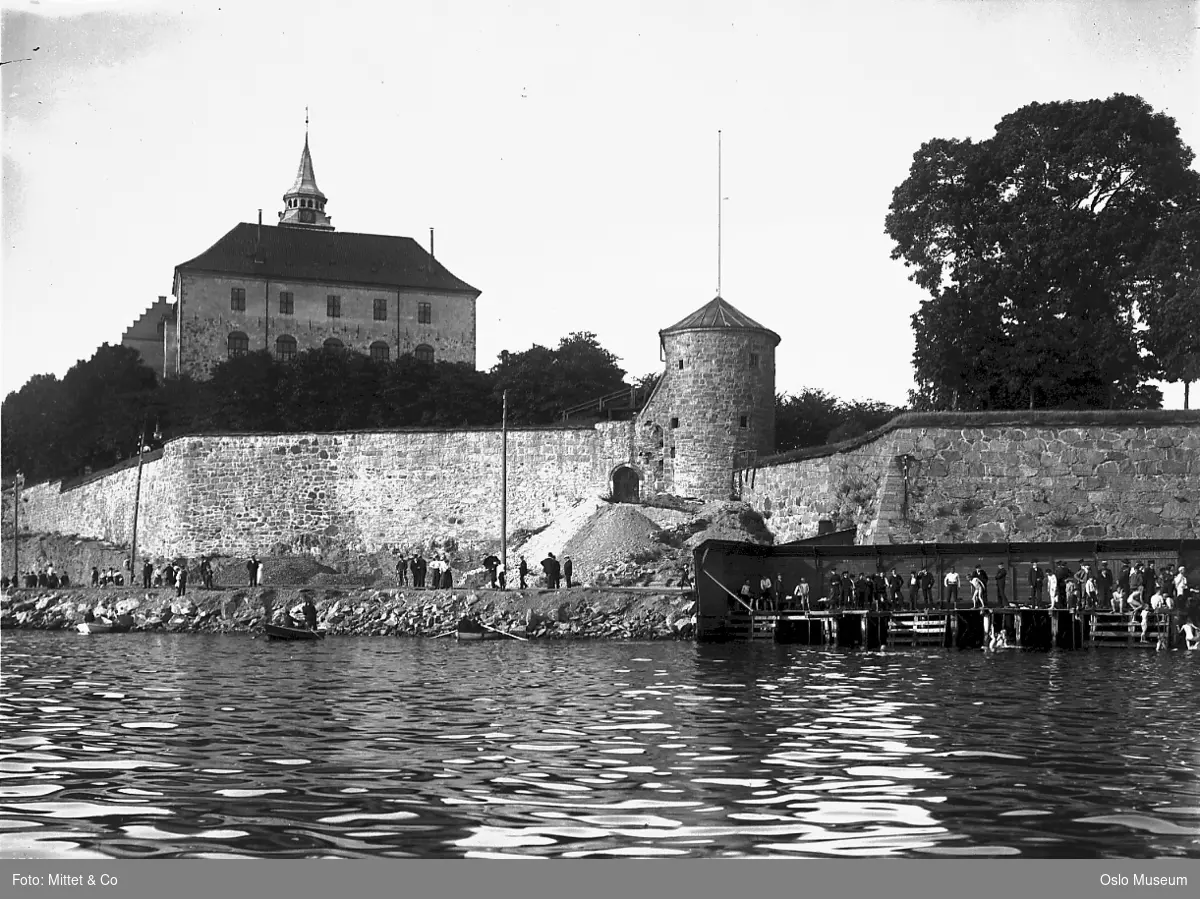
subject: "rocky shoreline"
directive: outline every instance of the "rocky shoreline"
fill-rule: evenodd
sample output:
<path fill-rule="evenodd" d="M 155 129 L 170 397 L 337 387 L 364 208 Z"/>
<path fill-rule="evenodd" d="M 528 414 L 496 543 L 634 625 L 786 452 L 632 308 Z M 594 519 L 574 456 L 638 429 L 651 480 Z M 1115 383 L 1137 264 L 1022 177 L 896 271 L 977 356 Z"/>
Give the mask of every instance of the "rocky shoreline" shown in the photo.
<path fill-rule="evenodd" d="M 527 640 L 690 640 L 694 635 L 696 607 L 694 593 L 673 589 L 575 587 L 557 590 L 519 590 L 462 589 L 436 590 L 300 587 L 263 587 L 190 591 L 186 597 L 176 597 L 174 589 L 74 588 L 66 590 L 24 589 L 9 592 L 0 599 L 0 629 L 74 630 L 90 608 L 96 617 L 119 621 L 131 631 L 178 633 L 261 633 L 269 615 L 278 624 L 287 610 L 299 622 L 304 599 L 311 597 L 318 610 L 318 626 L 331 636 L 451 637 L 462 617 L 472 617 L 487 626 Z"/>

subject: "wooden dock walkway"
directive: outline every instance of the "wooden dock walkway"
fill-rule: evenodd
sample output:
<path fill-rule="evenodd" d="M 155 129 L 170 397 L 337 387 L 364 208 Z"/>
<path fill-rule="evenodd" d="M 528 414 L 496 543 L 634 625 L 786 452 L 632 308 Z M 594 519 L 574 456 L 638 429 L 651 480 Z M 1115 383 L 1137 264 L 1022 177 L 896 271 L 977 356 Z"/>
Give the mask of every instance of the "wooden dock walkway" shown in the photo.
<path fill-rule="evenodd" d="M 1152 611 L 1143 629 L 1142 615 L 1125 612 L 1016 607 L 989 609 L 933 609 L 913 611 L 881 611 L 843 610 L 822 612 L 772 611 L 750 612 L 743 610 L 728 613 L 720 622 L 708 622 L 700 639 L 773 642 L 814 646 L 873 649 L 888 648 L 943 648 L 978 649 L 992 644 L 995 636 L 1004 633 L 1004 643 L 1008 648 L 1070 650 L 1109 647 L 1157 648 L 1161 638 L 1167 648 L 1182 647 L 1181 618 L 1170 610 Z"/>

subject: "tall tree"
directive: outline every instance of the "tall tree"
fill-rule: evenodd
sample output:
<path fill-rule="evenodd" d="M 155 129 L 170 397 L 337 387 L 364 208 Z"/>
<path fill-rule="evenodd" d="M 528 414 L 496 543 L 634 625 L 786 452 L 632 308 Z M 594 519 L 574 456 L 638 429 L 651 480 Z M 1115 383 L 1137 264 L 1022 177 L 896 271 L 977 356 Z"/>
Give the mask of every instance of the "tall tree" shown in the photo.
<path fill-rule="evenodd" d="M 1152 258 L 1152 276 L 1146 284 L 1144 295 L 1140 302 L 1143 320 L 1147 323 L 1146 343 L 1161 364 L 1164 379 L 1170 382 L 1182 382 L 1184 386 L 1184 408 L 1189 409 L 1190 383 L 1200 379 L 1200 205 L 1195 205 L 1171 221 Z"/>
<path fill-rule="evenodd" d="M 895 189 L 885 228 L 896 244 L 891 255 L 913 269 L 910 278 L 931 295 L 912 318 L 917 342 L 914 363 L 919 403 L 934 408 L 1132 407 L 1156 402 L 1146 382 L 1160 371 L 1152 341 L 1143 338 L 1146 287 L 1158 269 L 1180 263 L 1166 236 L 1200 195 L 1200 176 L 1190 168 L 1194 153 L 1181 141 L 1173 118 L 1153 111 L 1141 98 L 1118 94 L 1106 100 L 1031 104 L 1004 117 L 988 141 L 933 139 L 917 150 L 907 179 Z"/>
<path fill-rule="evenodd" d="M 558 347 L 552 350 L 537 344 L 521 353 L 503 353 L 499 363 L 492 369 L 497 397 L 504 389 L 509 391 L 509 419 L 518 424 L 548 424 L 558 421 L 564 410 L 629 387 L 624 381 L 625 371 L 619 367 L 617 357 L 599 345 L 596 335 L 590 332 L 575 332 L 561 339 Z"/>

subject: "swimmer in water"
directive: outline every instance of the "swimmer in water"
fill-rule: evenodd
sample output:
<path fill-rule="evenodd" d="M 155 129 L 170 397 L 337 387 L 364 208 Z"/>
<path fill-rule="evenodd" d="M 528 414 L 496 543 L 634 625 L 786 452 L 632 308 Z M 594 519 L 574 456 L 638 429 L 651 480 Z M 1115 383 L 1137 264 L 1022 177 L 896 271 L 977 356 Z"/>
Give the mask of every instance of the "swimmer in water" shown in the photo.
<path fill-rule="evenodd" d="M 1182 629 L 1186 642 L 1187 650 L 1196 650 L 1200 649 L 1200 629 L 1196 625 L 1189 621 L 1182 624 Z"/>

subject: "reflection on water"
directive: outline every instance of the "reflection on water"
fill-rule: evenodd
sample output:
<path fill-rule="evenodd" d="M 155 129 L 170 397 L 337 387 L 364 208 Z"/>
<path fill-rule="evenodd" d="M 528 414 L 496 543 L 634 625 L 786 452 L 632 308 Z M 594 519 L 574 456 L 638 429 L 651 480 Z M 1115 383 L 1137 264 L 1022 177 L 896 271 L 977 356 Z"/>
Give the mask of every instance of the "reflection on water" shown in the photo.
<path fill-rule="evenodd" d="M 1200 857 L 1200 768 L 1195 727 L 1200 654 L 1116 650 L 1072 653 L 836 652 L 784 646 L 495 642 L 461 645 L 445 640 L 331 638 L 316 644 L 275 644 L 240 636 L 130 634 L 86 637 L 60 633 L 10 632 L 3 634 L 0 705 L 0 853 L 6 856 L 82 857 L 389 856 L 455 857 L 768 856 L 807 857 L 899 856 Z"/>

